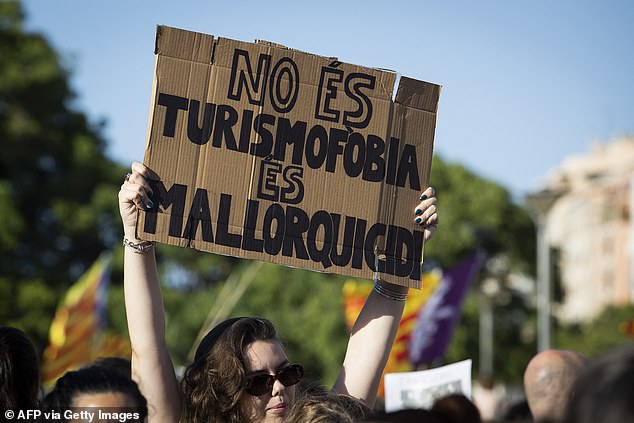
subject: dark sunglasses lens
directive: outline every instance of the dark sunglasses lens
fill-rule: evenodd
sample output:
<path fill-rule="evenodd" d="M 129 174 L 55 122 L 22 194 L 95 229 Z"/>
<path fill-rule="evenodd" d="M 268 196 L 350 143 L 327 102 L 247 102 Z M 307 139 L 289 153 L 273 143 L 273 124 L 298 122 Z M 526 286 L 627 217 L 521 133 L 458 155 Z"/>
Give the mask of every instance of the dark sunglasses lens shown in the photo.
<path fill-rule="evenodd" d="M 257 396 L 262 395 L 267 392 L 271 390 L 273 383 L 273 376 L 269 375 L 258 375 L 251 377 L 248 381 L 246 390 L 249 394 Z"/>
<path fill-rule="evenodd" d="M 304 373 L 304 369 L 301 365 L 295 364 L 296 365 L 291 365 L 287 367 L 280 371 L 278 378 L 284 386 L 291 386 L 297 384 L 302 378 Z"/>
<path fill-rule="evenodd" d="M 276 379 L 280 381 L 286 387 L 297 384 L 302 378 L 304 374 L 304 370 L 302 366 L 298 364 L 290 365 L 279 371 L 277 375 L 275 376 L 263 374 L 250 377 L 247 381 L 246 392 L 255 396 L 259 396 L 271 391 L 271 390 Z"/>

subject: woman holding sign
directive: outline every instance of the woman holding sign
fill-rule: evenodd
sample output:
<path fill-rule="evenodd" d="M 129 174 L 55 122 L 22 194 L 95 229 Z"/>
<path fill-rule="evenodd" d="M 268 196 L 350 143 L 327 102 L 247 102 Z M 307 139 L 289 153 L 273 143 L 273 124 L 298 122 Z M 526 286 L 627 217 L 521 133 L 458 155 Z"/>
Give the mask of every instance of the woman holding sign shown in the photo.
<path fill-rule="evenodd" d="M 181 386 L 187 420 L 197 423 L 210 422 L 281 422 L 294 402 L 296 386 L 303 376 L 303 368 L 289 359 L 270 322 L 266 319 L 246 317 L 226 320 L 218 325 L 205 336 L 197 349 L 194 362 L 187 368 Z M 165 320 L 154 252 L 152 243 L 136 239 L 137 210 L 155 207 L 149 197 L 151 190 L 148 180 L 157 177 L 143 164 L 135 162 L 119 193 L 119 202 L 125 237 L 124 277 L 126 310 L 132 349 L 132 374 L 147 399 L 150 421 L 178 422 L 181 415 L 181 396 L 165 340 Z M 403 310 L 408 288 L 378 280 L 352 330 L 342 369 L 332 391 L 359 399 L 369 407 L 373 406 L 382 373 L 394 340 Z M 427 188 L 414 210 L 416 223 L 423 227 L 425 239 L 430 239 L 437 226 L 436 200 L 433 188 Z"/>

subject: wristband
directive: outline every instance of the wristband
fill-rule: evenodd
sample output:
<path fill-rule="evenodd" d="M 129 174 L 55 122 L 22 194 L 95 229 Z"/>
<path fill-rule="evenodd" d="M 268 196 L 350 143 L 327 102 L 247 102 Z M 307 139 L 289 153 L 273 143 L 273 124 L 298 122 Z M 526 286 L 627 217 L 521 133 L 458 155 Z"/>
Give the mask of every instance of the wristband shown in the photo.
<path fill-rule="evenodd" d="M 132 249 L 135 253 L 139 254 L 143 254 L 149 251 L 153 247 L 154 243 L 150 241 L 141 241 L 137 243 L 135 243 L 131 241 L 124 237 L 123 241 L 123 245 Z"/>
<path fill-rule="evenodd" d="M 408 292 L 403 293 L 398 291 L 393 290 L 385 286 L 375 282 L 374 289 L 375 292 L 385 298 L 394 301 L 401 302 L 405 302 L 408 295 Z"/>

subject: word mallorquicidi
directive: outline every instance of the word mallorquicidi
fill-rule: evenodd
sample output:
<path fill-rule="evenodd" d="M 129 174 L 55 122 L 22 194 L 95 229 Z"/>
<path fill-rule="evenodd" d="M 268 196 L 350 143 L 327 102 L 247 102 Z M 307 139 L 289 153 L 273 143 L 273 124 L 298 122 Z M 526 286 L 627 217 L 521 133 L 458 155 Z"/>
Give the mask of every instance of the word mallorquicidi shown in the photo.
<path fill-rule="evenodd" d="M 361 269 L 364 263 L 373 271 L 420 280 L 420 265 L 424 235 L 422 231 L 412 231 L 398 226 L 376 223 L 368 227 L 368 221 L 351 216 L 343 216 L 323 210 L 317 211 L 310 216 L 299 207 L 274 203 L 264 210 L 263 225 L 260 238 L 256 233 L 256 223 L 261 212 L 259 200 L 247 200 L 242 227 L 231 227 L 232 195 L 220 193 L 213 216 L 207 189 L 197 188 L 190 206 L 186 211 L 187 185 L 173 184 L 168 191 L 162 181 L 151 181 L 152 197 L 156 207 L 146 212 L 144 233 L 156 234 L 158 214 L 169 210 L 169 236 L 193 240 L 200 226 L 202 241 L 243 250 L 297 258 L 321 263 L 324 269 L 336 266 Z M 386 237 L 384 259 L 379 259 L 373 250 L 378 237 Z M 323 242 L 317 242 L 317 233 L 322 233 Z M 401 259 L 405 252 L 405 260 Z"/>

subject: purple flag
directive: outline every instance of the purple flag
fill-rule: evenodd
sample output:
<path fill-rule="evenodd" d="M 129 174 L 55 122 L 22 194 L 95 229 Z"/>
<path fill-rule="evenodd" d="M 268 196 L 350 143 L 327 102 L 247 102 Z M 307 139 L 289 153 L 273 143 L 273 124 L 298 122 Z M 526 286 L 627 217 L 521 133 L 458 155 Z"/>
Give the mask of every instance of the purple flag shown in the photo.
<path fill-rule="evenodd" d="M 444 273 L 440 285 L 432 295 L 421 311 L 417 321 L 410 341 L 409 352 L 410 361 L 416 366 L 423 364 L 429 364 L 443 355 L 452 337 L 455 326 L 461 315 L 463 301 L 469 287 L 477 275 L 484 260 L 484 253 L 476 253 L 471 257 L 455 267 Z"/>

